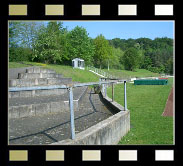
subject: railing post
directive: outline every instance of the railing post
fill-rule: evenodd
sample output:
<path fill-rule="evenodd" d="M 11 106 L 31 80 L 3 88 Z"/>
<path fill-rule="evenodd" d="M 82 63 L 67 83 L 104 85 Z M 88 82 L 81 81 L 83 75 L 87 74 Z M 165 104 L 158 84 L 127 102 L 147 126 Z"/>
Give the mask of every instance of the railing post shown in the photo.
<path fill-rule="evenodd" d="M 75 129 L 74 118 L 74 114 L 73 99 L 73 91 L 71 86 L 69 89 L 68 87 L 69 93 L 69 98 L 70 110 L 70 114 L 71 128 L 71 138 L 74 139 L 75 139 Z"/>
<path fill-rule="evenodd" d="M 104 94 L 104 84 L 102 84 L 102 91 Z M 101 81 L 103 81 L 103 78 L 101 78 Z"/>
<path fill-rule="evenodd" d="M 126 81 L 124 81 L 124 109 L 126 112 L 127 108 L 127 101 L 126 88 Z"/>
<path fill-rule="evenodd" d="M 112 83 L 112 103 L 114 100 L 114 83 Z"/>
<path fill-rule="evenodd" d="M 105 84 L 105 98 L 107 95 L 107 84 Z M 105 79 L 105 81 L 106 81 L 106 80 Z"/>

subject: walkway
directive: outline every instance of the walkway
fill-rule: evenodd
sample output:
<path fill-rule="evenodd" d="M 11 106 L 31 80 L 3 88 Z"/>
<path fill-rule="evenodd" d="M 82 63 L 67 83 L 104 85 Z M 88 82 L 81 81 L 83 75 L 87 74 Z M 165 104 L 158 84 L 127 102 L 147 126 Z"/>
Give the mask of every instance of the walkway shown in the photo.
<path fill-rule="evenodd" d="M 46 115 L 23 118 L 15 119 L 10 119 L 9 122 L 9 143 L 10 145 L 17 144 L 26 144 L 33 145 L 48 144 L 63 140 L 71 137 L 70 132 L 70 112 L 63 112 L 65 113 L 46 114 Z M 94 94 L 92 90 L 90 89 L 89 88 L 80 106 L 80 109 L 74 113 L 75 115 L 75 130 L 76 134 L 88 128 L 109 117 L 113 114 L 112 113 L 102 102 L 98 94 Z"/>

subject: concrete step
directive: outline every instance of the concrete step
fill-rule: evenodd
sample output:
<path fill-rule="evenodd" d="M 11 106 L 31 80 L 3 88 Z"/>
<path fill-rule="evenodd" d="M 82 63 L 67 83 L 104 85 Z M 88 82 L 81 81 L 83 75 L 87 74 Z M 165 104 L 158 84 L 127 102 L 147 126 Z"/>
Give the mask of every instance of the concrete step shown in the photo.
<path fill-rule="evenodd" d="M 40 97 L 54 95 L 59 95 L 64 94 L 68 91 L 65 89 L 51 89 L 45 90 L 45 89 L 43 90 L 33 90 L 21 91 L 9 92 L 9 98 L 20 98 L 35 97 Z"/>
<path fill-rule="evenodd" d="M 71 137 L 70 126 L 70 113 L 69 111 L 67 112 L 53 113 L 37 116 L 32 116 L 21 118 L 15 118 L 9 119 L 9 144 L 12 145 L 21 145 L 19 144 L 31 145 L 50 144 L 58 141 L 67 139 Z M 88 90 L 82 102 L 81 102 L 84 107 L 84 108 L 79 107 L 79 111 L 74 112 L 75 120 L 75 130 L 76 134 L 87 129 L 88 128 L 106 119 L 112 115 L 109 109 L 105 114 L 103 111 L 101 113 L 99 109 L 93 109 L 93 103 L 95 104 L 96 99 L 99 97 L 98 94 L 90 93 L 90 90 Z M 101 101 L 101 106 L 103 106 L 103 104 Z"/>
<path fill-rule="evenodd" d="M 26 69 L 26 73 L 57 73 L 53 70 L 47 69 L 45 68 L 36 67 L 32 68 Z"/>
<path fill-rule="evenodd" d="M 13 118 L 19 118 L 31 116 L 35 116 L 45 114 L 52 113 L 69 111 L 69 96 L 66 89 L 64 89 L 65 94 L 60 94 L 58 93 L 53 95 L 47 96 L 38 97 L 38 96 L 33 97 L 9 98 L 9 114 L 8 114 L 10 119 Z M 77 111 L 78 111 L 79 107 L 80 104 L 83 99 L 83 97 L 85 94 L 87 90 L 87 87 L 78 87 L 73 89 L 74 110 Z M 56 91 L 61 89 L 56 89 L 55 93 Z"/>
<path fill-rule="evenodd" d="M 62 75 L 61 74 L 51 73 L 19 73 L 18 75 L 18 79 L 24 79 L 39 78 L 56 78 L 54 77 L 58 78 L 62 78 Z"/>
<path fill-rule="evenodd" d="M 29 79 L 10 79 L 9 82 L 9 87 L 16 87 L 31 86 L 36 86 L 47 85 L 62 84 L 67 84 L 72 82 L 72 78 L 33 78 Z"/>

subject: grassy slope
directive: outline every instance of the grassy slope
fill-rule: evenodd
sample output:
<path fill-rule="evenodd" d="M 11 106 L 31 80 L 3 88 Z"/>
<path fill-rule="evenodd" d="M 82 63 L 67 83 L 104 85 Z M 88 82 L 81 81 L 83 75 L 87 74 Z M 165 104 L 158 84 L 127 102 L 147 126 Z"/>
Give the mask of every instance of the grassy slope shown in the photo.
<path fill-rule="evenodd" d="M 15 68 L 28 67 L 28 65 L 18 63 L 14 62 L 9 62 L 9 68 Z"/>
<path fill-rule="evenodd" d="M 64 77 L 71 77 L 73 81 L 78 82 L 95 82 L 99 81 L 99 77 L 96 75 L 88 71 L 84 70 L 77 69 L 73 69 L 71 66 L 57 65 L 52 65 L 50 64 L 48 65 L 40 63 L 30 62 L 25 62 L 25 64 L 31 64 L 36 66 L 40 66 L 51 69 L 55 70 L 58 74 L 59 73 L 63 74 Z M 9 68 L 16 68 L 23 67 L 27 67 L 28 65 L 21 64 L 14 62 L 10 62 L 9 64 Z"/>
<path fill-rule="evenodd" d="M 127 83 L 127 97 L 128 109 L 130 110 L 131 124 L 131 129 L 129 133 L 118 143 L 120 144 L 173 144 L 173 117 L 165 117 L 161 116 L 164 110 L 168 96 L 172 87 L 173 79 L 171 78 L 168 85 L 136 85 Z M 123 89 L 123 85 L 115 85 L 115 101 L 123 105 L 124 97 Z M 108 91 L 108 96 L 111 97 L 111 87 Z"/>
<path fill-rule="evenodd" d="M 77 69 L 73 69 L 73 68 L 69 66 L 51 65 L 47 65 L 46 68 L 53 69 L 57 72 L 60 73 L 61 73 L 66 77 L 72 77 L 73 81 L 80 82 L 95 82 L 99 81 L 99 77 L 96 75 L 86 70 Z"/>

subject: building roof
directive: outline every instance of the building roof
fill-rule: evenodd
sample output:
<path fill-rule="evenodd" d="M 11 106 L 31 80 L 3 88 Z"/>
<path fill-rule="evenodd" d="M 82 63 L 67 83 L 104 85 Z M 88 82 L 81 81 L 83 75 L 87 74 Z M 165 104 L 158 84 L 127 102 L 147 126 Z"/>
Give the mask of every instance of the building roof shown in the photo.
<path fill-rule="evenodd" d="M 76 58 L 71 61 L 84 61 L 84 60 L 80 58 Z"/>

